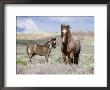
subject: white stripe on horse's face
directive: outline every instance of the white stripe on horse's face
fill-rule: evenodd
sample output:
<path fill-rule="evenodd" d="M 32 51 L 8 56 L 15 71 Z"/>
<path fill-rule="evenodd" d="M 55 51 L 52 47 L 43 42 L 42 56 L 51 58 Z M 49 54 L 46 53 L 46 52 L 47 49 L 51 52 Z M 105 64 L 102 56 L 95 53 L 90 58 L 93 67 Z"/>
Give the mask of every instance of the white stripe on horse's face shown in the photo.
<path fill-rule="evenodd" d="M 57 41 L 52 42 L 55 44 L 56 42 Z"/>
<path fill-rule="evenodd" d="M 65 29 L 63 29 L 63 33 L 66 33 L 68 31 Z"/>
<path fill-rule="evenodd" d="M 62 42 L 65 42 L 66 38 L 67 29 L 66 31 L 65 27 L 62 31 L 63 35 L 62 40 Z"/>
<path fill-rule="evenodd" d="M 63 36 L 62 41 L 65 42 L 65 38 Z"/>

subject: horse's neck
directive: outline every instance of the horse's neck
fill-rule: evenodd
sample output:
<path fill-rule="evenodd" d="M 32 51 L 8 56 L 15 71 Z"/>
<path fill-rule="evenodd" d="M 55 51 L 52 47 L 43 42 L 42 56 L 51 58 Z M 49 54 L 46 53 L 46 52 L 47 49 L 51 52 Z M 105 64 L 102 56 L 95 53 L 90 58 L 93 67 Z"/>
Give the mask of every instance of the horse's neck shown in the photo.
<path fill-rule="evenodd" d="M 68 35 L 68 39 L 66 43 L 62 45 L 64 46 L 62 47 L 63 51 L 65 51 L 66 53 L 69 43 L 71 43 L 71 41 L 73 38 L 71 32 L 69 32 Z"/>
<path fill-rule="evenodd" d="M 72 39 L 72 35 L 70 31 L 68 35 L 68 41 L 67 39 L 68 43 L 70 43 Z"/>
<path fill-rule="evenodd" d="M 52 41 L 50 41 L 46 44 L 50 50 L 51 48 L 52 50 Z"/>
<path fill-rule="evenodd" d="M 63 52 L 66 52 L 67 50 L 67 43 L 64 44 L 63 42 L 62 47 Z"/>

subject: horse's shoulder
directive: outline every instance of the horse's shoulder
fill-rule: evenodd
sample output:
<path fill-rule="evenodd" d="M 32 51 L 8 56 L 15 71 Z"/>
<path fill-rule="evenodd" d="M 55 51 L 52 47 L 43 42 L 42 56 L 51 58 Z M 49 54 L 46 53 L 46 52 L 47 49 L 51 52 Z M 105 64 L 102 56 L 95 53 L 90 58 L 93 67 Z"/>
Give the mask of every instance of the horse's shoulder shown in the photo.
<path fill-rule="evenodd" d="M 33 44 L 31 44 L 26 47 L 31 48 L 33 47 Z"/>
<path fill-rule="evenodd" d="M 80 42 L 78 38 L 75 36 L 72 37 L 74 42 L 79 43 Z"/>

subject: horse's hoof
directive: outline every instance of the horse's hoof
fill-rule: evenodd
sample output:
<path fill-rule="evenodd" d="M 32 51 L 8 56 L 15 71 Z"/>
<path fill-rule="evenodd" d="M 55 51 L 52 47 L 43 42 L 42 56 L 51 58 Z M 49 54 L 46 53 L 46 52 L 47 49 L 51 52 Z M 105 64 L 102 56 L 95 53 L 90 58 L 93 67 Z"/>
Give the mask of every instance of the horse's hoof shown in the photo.
<path fill-rule="evenodd" d="M 73 64 L 73 61 L 70 62 Z"/>
<path fill-rule="evenodd" d="M 74 63 L 69 63 L 70 66 L 74 65 L 72 64 Z"/>
<path fill-rule="evenodd" d="M 78 62 L 74 62 L 75 65 L 78 65 Z"/>
<path fill-rule="evenodd" d="M 64 62 L 65 65 L 67 65 L 67 62 Z"/>
<path fill-rule="evenodd" d="M 45 64 L 49 62 L 47 61 L 45 61 Z"/>
<path fill-rule="evenodd" d="M 33 64 L 31 60 L 30 63 L 31 64 Z"/>

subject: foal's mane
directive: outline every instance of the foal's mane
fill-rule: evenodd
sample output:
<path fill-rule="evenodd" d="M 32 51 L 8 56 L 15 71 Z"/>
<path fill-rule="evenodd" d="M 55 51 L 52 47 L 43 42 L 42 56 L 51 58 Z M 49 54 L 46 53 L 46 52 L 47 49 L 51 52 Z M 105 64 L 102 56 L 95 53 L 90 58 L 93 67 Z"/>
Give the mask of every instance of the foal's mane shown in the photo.
<path fill-rule="evenodd" d="M 50 40 L 43 45 L 46 45 L 53 40 Z"/>

